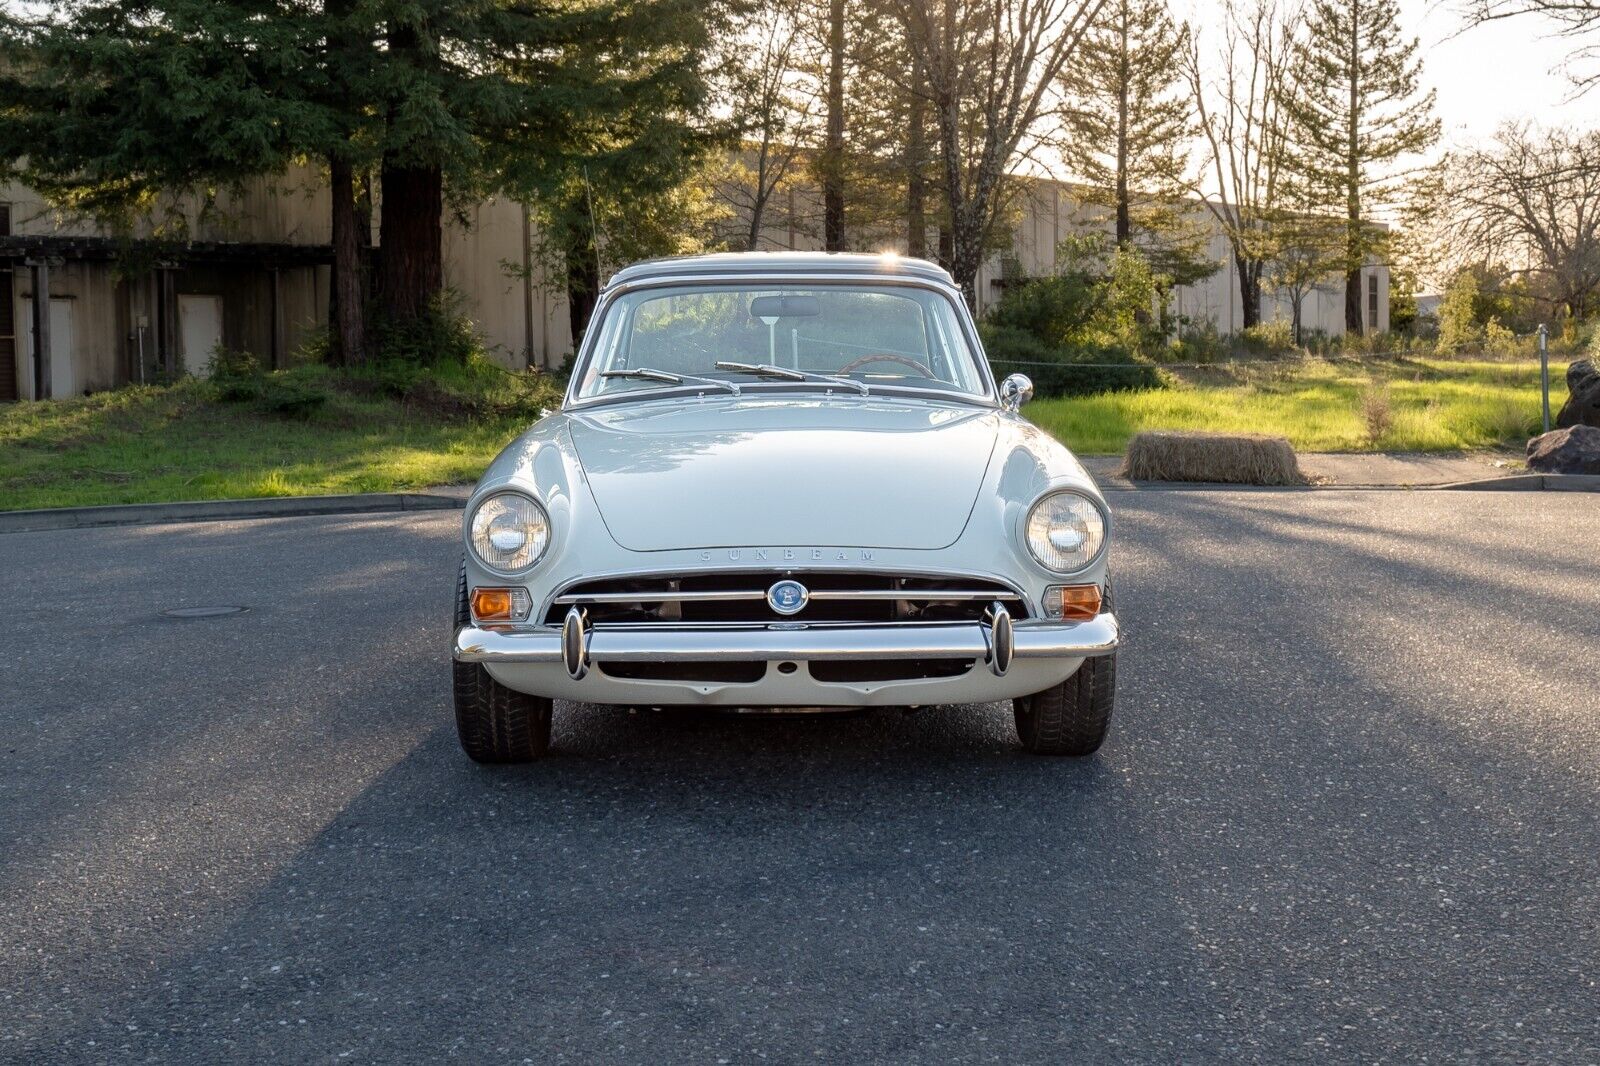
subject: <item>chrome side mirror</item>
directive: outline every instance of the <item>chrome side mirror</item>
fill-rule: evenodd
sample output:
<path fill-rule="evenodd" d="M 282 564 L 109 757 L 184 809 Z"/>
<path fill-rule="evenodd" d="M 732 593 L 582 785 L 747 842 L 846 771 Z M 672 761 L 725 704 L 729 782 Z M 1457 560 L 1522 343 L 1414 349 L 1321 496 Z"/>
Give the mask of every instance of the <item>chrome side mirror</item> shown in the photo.
<path fill-rule="evenodd" d="M 1000 383 L 999 390 L 1001 404 L 1006 409 L 1014 412 L 1033 398 L 1034 389 L 1031 380 L 1023 374 L 1011 374 Z"/>

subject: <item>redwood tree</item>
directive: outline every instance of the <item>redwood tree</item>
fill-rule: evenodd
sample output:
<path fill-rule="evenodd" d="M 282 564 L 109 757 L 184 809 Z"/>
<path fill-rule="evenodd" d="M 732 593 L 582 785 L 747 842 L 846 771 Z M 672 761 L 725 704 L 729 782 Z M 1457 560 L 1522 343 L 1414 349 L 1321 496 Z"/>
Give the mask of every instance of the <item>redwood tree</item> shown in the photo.
<path fill-rule="evenodd" d="M 323 4 L 284 0 L 84 0 L 38 13 L 0 14 L 0 156 L 13 175 L 63 206 L 129 220 L 176 196 L 277 172 L 301 157 L 328 160 L 336 180 L 333 197 L 341 340 L 359 283 L 360 224 L 350 195 L 355 174 L 369 165 L 379 168 L 381 222 L 377 292 L 384 323 L 401 326 L 426 313 L 443 287 L 441 218 L 447 192 L 463 199 L 503 190 L 522 193 L 558 182 L 576 159 L 616 153 L 618 127 L 636 128 L 640 100 L 680 107 L 699 76 L 707 9 L 693 0 L 331 0 Z"/>

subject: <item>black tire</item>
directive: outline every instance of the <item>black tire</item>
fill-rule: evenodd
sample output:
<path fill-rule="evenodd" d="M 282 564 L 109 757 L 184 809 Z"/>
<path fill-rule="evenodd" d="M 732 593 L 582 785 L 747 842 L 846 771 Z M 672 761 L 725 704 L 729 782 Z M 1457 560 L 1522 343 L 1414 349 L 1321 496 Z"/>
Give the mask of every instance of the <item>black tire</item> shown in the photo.
<path fill-rule="evenodd" d="M 1101 747 L 1107 734 L 1114 707 L 1116 668 L 1116 656 L 1114 652 L 1108 655 L 1086 659 L 1073 675 L 1051 689 L 1012 701 L 1017 731 L 1025 749 L 1036 754 L 1082 757 L 1092 754 Z M 1105 610 L 1112 609 L 1111 589 L 1107 581 Z"/>
<path fill-rule="evenodd" d="M 1077 756 L 1092 755 L 1102 744 L 1108 731 L 1114 703 L 1116 656 L 1111 655 L 1087 659 L 1073 675 L 1058 685 L 1039 693 L 1013 701 L 1017 731 L 1025 748 L 1034 754 Z"/>
<path fill-rule="evenodd" d="M 552 700 L 515 691 L 497 683 L 481 664 L 452 660 L 455 715 L 459 740 L 463 751 L 476 762 L 496 764 L 527 762 L 544 757 L 549 751 L 552 717 Z M 470 623 L 465 561 L 459 575 L 455 619 L 456 630 Z"/>

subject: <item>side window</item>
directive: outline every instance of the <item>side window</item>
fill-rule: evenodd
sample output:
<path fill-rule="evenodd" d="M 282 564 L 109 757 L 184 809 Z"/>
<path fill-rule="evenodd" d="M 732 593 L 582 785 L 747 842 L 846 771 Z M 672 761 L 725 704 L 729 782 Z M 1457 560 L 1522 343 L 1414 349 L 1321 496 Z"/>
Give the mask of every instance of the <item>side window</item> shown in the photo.
<path fill-rule="evenodd" d="M 1377 274 L 1368 274 L 1368 296 L 1367 323 L 1369 330 L 1374 330 L 1378 327 L 1379 304 L 1379 286 Z"/>

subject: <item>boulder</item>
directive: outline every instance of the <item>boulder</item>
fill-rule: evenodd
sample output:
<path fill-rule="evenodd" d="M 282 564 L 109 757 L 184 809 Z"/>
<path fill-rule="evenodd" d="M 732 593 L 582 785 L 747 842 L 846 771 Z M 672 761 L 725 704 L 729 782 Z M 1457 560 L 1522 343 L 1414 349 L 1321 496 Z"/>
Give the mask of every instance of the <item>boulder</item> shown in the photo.
<path fill-rule="evenodd" d="M 1527 465 L 1530 470 L 1543 473 L 1600 475 L 1600 428 L 1584 425 L 1578 425 L 1545 433 L 1529 441 L 1527 447 Z"/>
<path fill-rule="evenodd" d="M 1600 368 L 1593 357 L 1573 362 L 1567 370 L 1566 379 L 1569 394 L 1556 419 L 1556 426 L 1562 428 L 1580 425 L 1600 427 Z"/>

